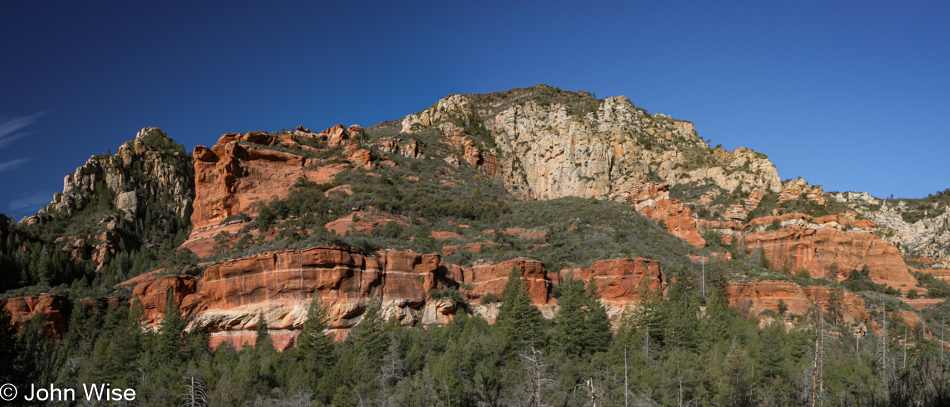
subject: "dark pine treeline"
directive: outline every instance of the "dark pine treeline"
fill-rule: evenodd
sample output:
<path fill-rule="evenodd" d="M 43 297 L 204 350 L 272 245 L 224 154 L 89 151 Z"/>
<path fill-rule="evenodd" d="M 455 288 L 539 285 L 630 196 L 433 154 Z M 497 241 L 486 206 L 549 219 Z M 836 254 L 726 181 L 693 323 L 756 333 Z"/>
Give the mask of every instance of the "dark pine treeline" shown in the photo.
<path fill-rule="evenodd" d="M 132 387 L 138 392 L 137 405 L 178 405 L 193 401 L 210 405 L 460 406 L 713 405 L 811 405 L 814 401 L 823 405 L 945 405 L 950 399 L 950 377 L 940 345 L 911 329 L 904 360 L 901 321 L 889 321 L 887 336 L 871 334 L 857 341 L 849 328 L 819 319 L 830 314 L 818 312 L 800 318 L 800 329 L 787 331 L 778 323 L 760 329 L 757 317 L 744 317 L 729 307 L 721 291 L 714 291 L 702 312 L 700 295 L 687 284 L 675 283 L 662 301 L 658 293 L 650 294 L 638 310 L 625 316 L 622 327 L 614 334 L 593 284 L 568 280 L 561 285 L 556 322 L 544 320 L 531 302 L 524 283 L 513 270 L 503 295 L 495 325 L 461 311 L 447 327 L 403 328 L 385 319 L 379 299 L 370 300 L 362 321 L 342 343 L 327 337 L 327 310 L 316 296 L 295 347 L 283 352 L 275 352 L 265 329 L 259 329 L 256 343 L 239 352 L 225 345 L 212 352 L 203 333 L 189 332 L 174 301 L 168 300 L 164 321 L 156 332 L 143 331 L 140 325 L 142 306 L 136 302 L 111 308 L 107 303 L 75 303 L 68 333 L 50 342 L 48 328 L 39 317 L 23 325 L 18 334 L 7 328 L 0 332 L 0 381 L 20 384 L 36 383 L 78 388 L 84 383 L 110 383 L 114 387 Z M 0 328 L 10 326 L 0 319 Z"/>

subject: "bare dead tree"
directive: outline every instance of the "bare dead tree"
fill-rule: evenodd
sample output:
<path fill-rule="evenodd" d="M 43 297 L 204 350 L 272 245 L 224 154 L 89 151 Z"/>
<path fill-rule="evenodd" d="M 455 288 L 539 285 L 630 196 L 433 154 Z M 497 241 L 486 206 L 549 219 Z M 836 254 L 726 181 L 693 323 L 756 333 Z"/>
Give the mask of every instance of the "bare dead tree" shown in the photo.
<path fill-rule="evenodd" d="M 629 407 L 629 399 L 628 376 L 629 378 L 628 371 L 627 349 L 625 345 L 624 350 L 624 397 L 625 407 Z"/>
<path fill-rule="evenodd" d="M 816 297 L 816 307 L 818 312 L 818 316 L 815 322 L 815 336 L 814 340 L 815 344 L 813 368 L 812 401 L 812 407 L 821 405 L 820 397 L 821 389 L 823 386 L 822 370 L 823 370 L 822 334 L 823 318 L 823 309 L 820 297 Z"/>
<path fill-rule="evenodd" d="M 184 385 L 186 392 L 180 396 L 185 397 L 185 401 L 182 405 L 182 407 L 200 407 L 207 406 L 208 402 L 205 387 L 201 380 L 192 376 L 183 378 L 188 382 Z"/>
<path fill-rule="evenodd" d="M 544 362 L 542 352 L 530 344 L 527 350 L 519 354 L 523 361 L 525 370 L 527 374 L 528 384 L 526 405 L 540 407 L 544 405 L 542 401 L 542 391 L 544 386 L 549 383 L 555 380 L 547 378 L 545 374 L 547 369 L 552 364 Z"/>
<path fill-rule="evenodd" d="M 878 364 L 884 395 L 885 400 L 889 398 L 889 385 L 887 372 L 888 366 L 888 362 L 887 349 L 888 345 L 887 336 L 888 336 L 887 325 L 886 300 L 882 300 L 881 307 L 882 329 L 882 333 L 880 337 L 879 348 L 880 359 Z"/>
<path fill-rule="evenodd" d="M 822 406 L 825 393 L 823 373 L 824 371 L 824 359 L 825 353 L 829 344 L 829 330 L 832 327 L 826 323 L 824 317 L 825 304 L 822 303 L 826 300 L 819 294 L 816 298 L 816 304 L 815 309 L 817 312 L 815 324 L 815 335 L 814 339 L 815 347 L 814 353 L 812 391 L 811 398 L 813 407 Z M 830 297 L 827 306 L 838 307 L 833 303 L 837 298 L 837 292 L 833 291 Z M 837 321 L 836 311 L 833 311 L 832 317 Z"/>

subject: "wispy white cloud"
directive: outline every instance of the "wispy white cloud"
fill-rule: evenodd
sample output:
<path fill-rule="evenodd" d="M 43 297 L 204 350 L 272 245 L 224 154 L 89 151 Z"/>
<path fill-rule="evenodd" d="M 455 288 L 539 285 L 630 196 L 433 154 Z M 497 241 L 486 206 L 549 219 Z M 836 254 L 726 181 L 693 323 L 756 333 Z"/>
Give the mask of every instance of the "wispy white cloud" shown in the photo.
<path fill-rule="evenodd" d="M 11 214 L 18 212 L 22 212 L 26 215 L 30 215 L 37 212 L 41 208 L 50 203 L 55 192 L 51 191 L 35 191 L 37 192 L 32 192 L 21 194 L 20 197 L 8 203 L 6 210 Z"/>
<path fill-rule="evenodd" d="M 28 134 L 27 132 L 22 132 L 23 129 L 37 122 L 41 117 L 48 112 L 45 111 L 26 116 L 13 118 L 0 117 L 0 149 L 6 146 L 17 139 L 21 138 Z"/>
<path fill-rule="evenodd" d="M 11 135 L 4 138 L 0 138 L 0 148 L 4 148 L 5 147 L 12 142 L 28 134 L 29 133 L 17 133 Z"/>
<path fill-rule="evenodd" d="M 21 158 L 17 159 L 11 161 L 0 163 L 0 173 L 4 172 L 4 171 L 16 169 L 26 162 L 32 158 Z"/>

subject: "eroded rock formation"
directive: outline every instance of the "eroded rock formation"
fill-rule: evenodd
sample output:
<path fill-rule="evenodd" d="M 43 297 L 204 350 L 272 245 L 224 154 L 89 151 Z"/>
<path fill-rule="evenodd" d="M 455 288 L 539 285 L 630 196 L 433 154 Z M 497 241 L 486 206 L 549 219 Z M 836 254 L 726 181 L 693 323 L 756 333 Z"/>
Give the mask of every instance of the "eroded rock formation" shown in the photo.
<path fill-rule="evenodd" d="M 369 258 L 349 249 L 326 247 L 317 247 L 300 251 L 279 251 L 210 265 L 201 278 L 186 276 L 166 276 L 149 279 L 135 285 L 134 294 L 143 305 L 146 323 L 156 326 L 161 322 L 168 292 L 172 292 L 184 315 L 193 318 L 192 329 L 201 329 L 210 333 L 212 345 L 227 342 L 237 347 L 253 342 L 258 316 L 263 315 L 278 346 L 291 346 L 297 331 L 303 324 L 313 293 L 318 292 L 329 312 L 332 329 L 342 334 L 361 320 L 363 311 L 373 296 L 381 300 L 384 318 L 394 318 L 403 325 L 448 323 L 460 307 L 452 298 L 432 298 L 430 291 L 458 287 L 475 309 L 492 322 L 497 314 L 496 304 L 482 304 L 481 298 L 489 294 L 500 295 L 513 268 L 526 281 L 532 300 L 548 319 L 556 314 L 556 301 L 551 295 L 553 286 L 560 282 L 559 274 L 547 270 L 541 262 L 527 259 L 513 259 L 499 263 L 466 267 L 441 263 L 440 255 L 386 250 L 376 258 Z M 576 273 L 577 278 L 596 279 L 613 316 L 637 301 L 644 291 L 665 285 L 665 278 L 656 261 L 638 258 L 601 261 Z"/>
<path fill-rule="evenodd" d="M 576 279 L 586 281 L 594 281 L 597 285 L 601 300 L 615 324 L 619 323 L 624 310 L 641 299 L 651 291 L 659 290 L 662 294 L 668 286 L 668 281 L 658 262 L 654 260 L 642 258 L 628 258 L 596 261 L 587 269 L 568 271 Z M 565 271 L 561 272 L 563 278 Z"/>
<path fill-rule="evenodd" d="M 803 287 L 797 284 L 785 281 L 766 280 L 752 283 L 734 283 L 725 285 L 725 291 L 729 301 L 729 305 L 752 315 L 758 315 L 767 310 L 780 313 L 780 301 L 786 306 L 785 314 L 806 315 L 818 311 L 818 305 L 824 308 L 823 312 L 834 313 L 839 322 L 850 323 L 864 323 L 868 321 L 868 315 L 865 305 L 865 301 L 860 297 L 848 291 L 821 286 L 809 286 Z"/>
<path fill-rule="evenodd" d="M 880 284 L 885 284 L 905 292 L 917 286 L 917 281 L 910 273 L 898 249 L 883 239 L 879 238 L 870 231 L 875 223 L 865 220 L 856 220 L 834 215 L 814 218 L 803 214 L 792 214 L 775 217 L 756 218 L 746 226 L 748 231 L 743 237 L 746 250 L 754 251 L 762 249 L 772 269 L 794 272 L 806 269 L 814 278 L 828 278 L 834 280 L 843 280 L 849 276 L 852 270 L 859 270 L 867 265 L 873 282 Z M 779 226 L 779 230 L 768 230 L 776 222 Z M 836 276 L 831 274 L 836 268 Z"/>
<path fill-rule="evenodd" d="M 693 218 L 691 210 L 682 202 L 669 197 L 669 184 L 640 181 L 635 183 L 629 182 L 620 186 L 616 192 L 611 195 L 611 199 L 617 199 L 629 203 L 640 213 L 654 221 L 665 226 L 671 234 L 680 238 L 697 247 L 703 247 L 706 243 L 698 231 L 696 222 Z"/>
<path fill-rule="evenodd" d="M 260 204 L 287 197 L 293 185 L 302 177 L 321 184 L 331 182 L 334 175 L 348 168 L 347 164 L 324 165 L 324 160 L 265 147 L 274 146 L 295 150 L 317 149 L 296 143 L 293 133 L 274 136 L 264 132 L 251 132 L 242 134 L 226 133 L 213 147 L 196 146 L 194 151 L 195 191 L 194 211 L 191 217 L 194 231 L 216 225 L 231 215 L 244 214 L 255 215 Z"/>
<path fill-rule="evenodd" d="M 191 212 L 193 196 L 193 177 L 192 162 L 182 147 L 169 138 L 160 128 L 147 127 L 139 131 L 135 139 L 122 144 L 114 155 L 102 154 L 90 157 L 85 164 L 64 178 L 63 192 L 54 194 L 52 202 L 34 215 L 22 218 L 20 222 L 27 225 L 41 225 L 53 220 L 67 221 L 82 210 L 86 216 L 96 215 L 85 229 L 93 233 L 86 235 L 60 236 L 63 250 L 73 259 L 92 260 L 101 265 L 109 258 L 115 255 L 122 246 L 131 250 L 160 243 L 166 233 L 174 234 L 178 228 L 184 227 Z"/>
<path fill-rule="evenodd" d="M 16 297 L 0 301 L 0 307 L 11 315 L 11 323 L 18 326 L 30 320 L 35 314 L 40 314 L 49 327 L 51 336 L 57 336 L 65 333 L 67 328 L 72 304 L 65 296 L 54 294 L 45 294 L 37 296 Z"/>
<path fill-rule="evenodd" d="M 696 133 L 692 124 L 660 114 L 649 114 L 633 105 L 626 97 L 609 97 L 600 102 L 585 93 L 571 94 L 542 85 L 487 95 L 451 95 L 419 113 L 406 116 L 402 121 L 402 132 L 411 133 L 438 125 L 444 134 L 456 134 L 460 128 L 453 123 L 461 117 L 477 118 L 494 140 L 495 147 L 488 151 L 475 151 L 474 146 L 462 146 L 463 156 L 475 166 L 488 157 L 505 157 L 492 165 L 510 190 L 523 198 L 548 199 L 570 196 L 603 199 L 625 193 L 625 185 L 660 178 L 667 186 L 688 183 L 716 185 L 720 190 L 760 194 L 764 191 L 781 192 L 782 185 L 774 166 L 764 155 L 742 148 L 729 152 L 720 148 L 712 149 Z M 674 234 L 697 246 L 703 244 L 688 207 L 675 200 L 655 200 L 646 211 L 656 220 L 663 220 Z"/>

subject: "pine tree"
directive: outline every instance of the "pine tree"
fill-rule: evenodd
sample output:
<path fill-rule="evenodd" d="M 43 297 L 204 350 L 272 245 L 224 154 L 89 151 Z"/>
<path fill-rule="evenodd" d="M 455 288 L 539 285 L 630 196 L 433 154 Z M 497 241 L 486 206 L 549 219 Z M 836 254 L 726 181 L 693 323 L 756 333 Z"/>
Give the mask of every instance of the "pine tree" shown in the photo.
<path fill-rule="evenodd" d="M 351 335 L 355 341 L 354 345 L 360 351 L 367 355 L 370 360 L 379 361 L 385 353 L 388 347 L 388 335 L 386 335 L 381 307 L 381 300 L 372 292 L 370 300 L 365 309 L 361 320 L 351 331 Z"/>
<path fill-rule="evenodd" d="M 334 357 L 334 341 L 325 333 L 329 327 L 329 319 L 328 312 L 323 303 L 319 291 L 315 290 L 308 311 L 306 319 L 297 338 L 297 357 L 308 364 L 321 370 L 331 363 Z"/>
<path fill-rule="evenodd" d="M 600 300 L 600 295 L 598 287 L 592 277 L 587 284 L 587 328 L 585 342 L 586 348 L 592 352 L 602 352 L 606 351 L 612 339 L 611 324 L 605 308 Z"/>
<path fill-rule="evenodd" d="M 644 339 L 647 345 L 653 344 L 657 345 L 662 343 L 664 339 L 664 335 L 670 322 L 666 310 L 666 302 L 663 301 L 663 292 L 659 287 L 654 290 L 647 289 L 642 293 L 639 305 L 631 315 L 631 325 L 645 332 L 646 337 Z"/>
<path fill-rule="evenodd" d="M 170 288 L 167 293 L 165 306 L 162 321 L 160 325 L 157 339 L 158 353 L 160 360 L 174 360 L 178 358 L 183 347 L 183 331 L 186 325 L 176 301 L 174 297 L 174 291 Z"/>
<path fill-rule="evenodd" d="M 496 322 L 504 334 L 507 342 L 518 347 L 529 344 L 540 342 L 544 322 L 539 310 L 533 305 L 525 283 L 517 269 L 513 266 L 502 294 L 502 304 Z"/>
<path fill-rule="evenodd" d="M 552 339 L 553 345 L 567 354 L 577 356 L 581 355 L 586 348 L 585 339 L 587 327 L 586 321 L 587 317 L 584 307 L 586 303 L 583 291 L 583 282 L 569 277 L 561 285 L 561 294 L 558 300 L 559 309 L 556 315 L 556 324 L 552 330 Z"/>
<path fill-rule="evenodd" d="M 669 301 L 662 302 L 661 308 L 665 309 L 664 314 L 668 319 L 663 336 L 663 344 L 673 347 L 685 347 L 691 349 L 697 349 L 704 333 L 702 328 L 704 328 L 698 316 L 700 311 L 698 302 L 694 296 L 689 294 L 684 283 L 677 282 L 672 284 L 668 292 Z"/>
<path fill-rule="evenodd" d="M 735 318 L 735 313 L 728 305 L 728 301 L 721 289 L 715 289 L 710 298 L 706 311 L 706 316 L 707 330 L 709 337 L 712 341 L 727 340 L 733 339 L 733 333 L 730 327 Z"/>
<path fill-rule="evenodd" d="M 258 350 L 265 349 L 268 347 L 273 348 L 272 342 L 269 336 L 269 333 L 267 323 L 263 315 L 263 311 L 260 311 L 256 325 L 255 348 Z"/>
<path fill-rule="evenodd" d="M 52 383 L 65 361 L 65 350 L 56 340 L 52 340 L 53 336 L 49 325 L 41 313 L 35 313 L 31 319 L 21 324 L 16 341 L 16 354 L 13 369 L 17 370 L 18 378 L 24 383 Z"/>

